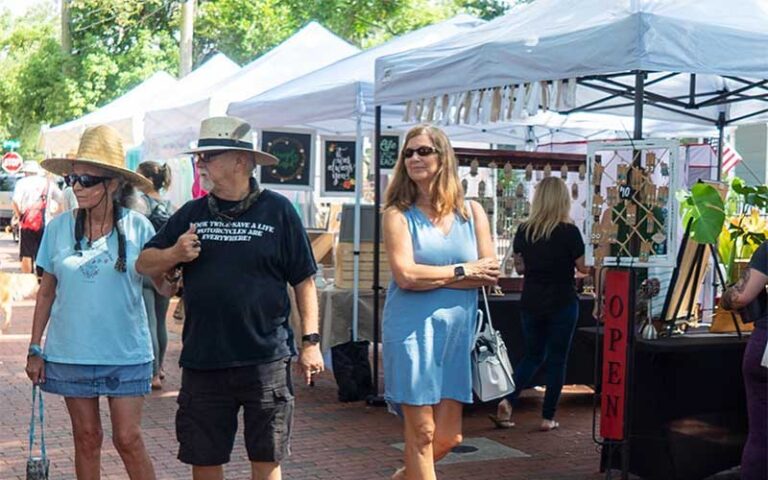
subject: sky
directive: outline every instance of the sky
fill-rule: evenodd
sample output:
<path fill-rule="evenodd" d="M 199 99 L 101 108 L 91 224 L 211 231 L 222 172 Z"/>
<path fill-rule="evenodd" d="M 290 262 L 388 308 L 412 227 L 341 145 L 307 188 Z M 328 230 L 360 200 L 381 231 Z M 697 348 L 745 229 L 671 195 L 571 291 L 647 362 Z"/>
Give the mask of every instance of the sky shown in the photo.
<path fill-rule="evenodd" d="M 60 0 L 0 0 L 0 10 L 6 9 L 10 10 L 13 16 L 18 16 L 24 14 L 28 8 L 36 4 L 43 3 L 59 5 Z"/>

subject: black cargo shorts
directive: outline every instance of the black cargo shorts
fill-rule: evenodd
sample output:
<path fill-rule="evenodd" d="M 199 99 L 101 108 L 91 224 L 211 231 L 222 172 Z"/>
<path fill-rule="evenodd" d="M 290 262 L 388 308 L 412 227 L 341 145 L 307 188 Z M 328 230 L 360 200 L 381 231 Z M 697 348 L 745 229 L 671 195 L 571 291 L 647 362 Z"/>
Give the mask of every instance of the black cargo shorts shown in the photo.
<path fill-rule="evenodd" d="M 183 369 L 181 387 L 177 401 L 179 407 L 176 416 L 176 434 L 180 445 L 178 459 L 184 463 L 199 466 L 213 466 L 228 463 L 233 446 L 238 425 L 238 415 L 240 408 L 244 408 L 244 440 L 249 459 L 253 462 L 280 462 L 290 454 L 290 440 L 293 418 L 294 398 L 290 372 L 290 358 L 286 358 L 264 364 L 215 370 L 205 370 Z"/>

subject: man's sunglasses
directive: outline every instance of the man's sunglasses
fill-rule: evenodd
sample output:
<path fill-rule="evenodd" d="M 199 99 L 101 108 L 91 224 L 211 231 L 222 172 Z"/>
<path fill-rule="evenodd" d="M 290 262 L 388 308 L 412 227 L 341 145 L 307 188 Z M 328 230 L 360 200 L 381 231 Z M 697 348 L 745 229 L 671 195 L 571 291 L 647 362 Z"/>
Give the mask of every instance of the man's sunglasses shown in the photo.
<path fill-rule="evenodd" d="M 196 157 L 199 162 L 205 163 L 209 163 L 213 161 L 217 157 L 223 154 L 228 152 L 226 151 L 211 151 L 207 152 L 200 152 L 196 153 Z"/>
<path fill-rule="evenodd" d="M 78 182 L 84 188 L 89 188 L 94 186 L 105 182 L 111 179 L 111 177 L 89 175 L 89 174 L 69 174 L 64 176 L 64 179 L 67 186 L 72 187 Z"/>
<path fill-rule="evenodd" d="M 403 153 L 405 158 L 407 159 L 411 157 L 417 152 L 420 157 L 424 157 L 435 153 L 440 153 L 436 148 L 428 146 L 422 146 L 415 149 L 409 148 L 404 149 Z"/>

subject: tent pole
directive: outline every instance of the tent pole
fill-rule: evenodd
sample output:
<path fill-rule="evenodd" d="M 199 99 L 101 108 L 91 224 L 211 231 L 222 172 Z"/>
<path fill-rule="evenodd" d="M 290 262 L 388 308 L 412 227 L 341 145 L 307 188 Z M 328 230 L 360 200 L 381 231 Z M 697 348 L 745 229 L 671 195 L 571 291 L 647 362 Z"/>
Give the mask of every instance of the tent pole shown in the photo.
<path fill-rule="evenodd" d="M 635 74 L 634 120 L 634 140 L 642 140 L 643 136 L 643 112 L 645 91 L 644 93 L 645 71 L 638 70 Z"/>
<path fill-rule="evenodd" d="M 381 173 L 380 158 L 381 154 L 379 144 L 381 133 L 381 105 L 375 106 L 375 126 L 373 147 L 374 155 L 374 213 L 375 211 L 373 257 L 374 261 L 373 272 L 373 382 L 373 396 L 369 399 L 368 403 L 377 403 L 379 394 L 379 346 L 380 340 L 379 327 L 380 323 L 379 312 L 379 296 L 381 289 L 380 282 L 380 252 L 379 248 L 380 238 L 380 223 L 378 219 L 378 214 L 381 207 Z"/>
<path fill-rule="evenodd" d="M 717 124 L 718 130 L 718 138 L 717 161 L 717 174 L 716 179 L 718 182 L 721 180 L 722 172 L 722 164 L 723 148 L 724 138 L 725 116 L 725 112 L 720 112 L 718 118 Z"/>
<path fill-rule="evenodd" d="M 361 205 L 363 181 L 362 174 L 362 155 L 363 149 L 362 126 L 362 102 L 361 91 L 358 92 L 356 122 L 355 165 L 355 197 L 354 220 L 353 255 L 353 297 L 352 320 L 352 328 L 351 337 L 352 341 L 358 341 L 359 306 L 360 254 Z"/>

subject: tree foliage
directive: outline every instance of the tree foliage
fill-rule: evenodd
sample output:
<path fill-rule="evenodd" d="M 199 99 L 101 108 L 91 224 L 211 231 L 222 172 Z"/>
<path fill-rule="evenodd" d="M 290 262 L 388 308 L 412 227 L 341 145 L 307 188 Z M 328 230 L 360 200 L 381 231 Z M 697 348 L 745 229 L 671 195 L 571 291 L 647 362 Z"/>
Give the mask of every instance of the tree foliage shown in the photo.
<path fill-rule="evenodd" d="M 178 73 L 181 0 L 69 0 L 72 51 L 67 53 L 61 49 L 59 12 L 50 7 L 59 0 L 39 0 L 40 6 L 12 21 L 9 14 L 0 14 L 0 137 L 22 139 L 22 154 L 33 154 L 40 125 L 47 124 L 55 125 L 81 116 L 115 99 L 160 69 L 172 74 Z M 502 14 L 508 5 L 502 0 L 304 0 L 198 0 L 194 37 L 194 67 L 217 52 L 224 53 L 238 63 L 245 64 L 264 54 L 311 21 L 317 21 L 344 39 L 362 48 L 367 48 L 414 29 L 465 12 L 487 19 Z"/>

